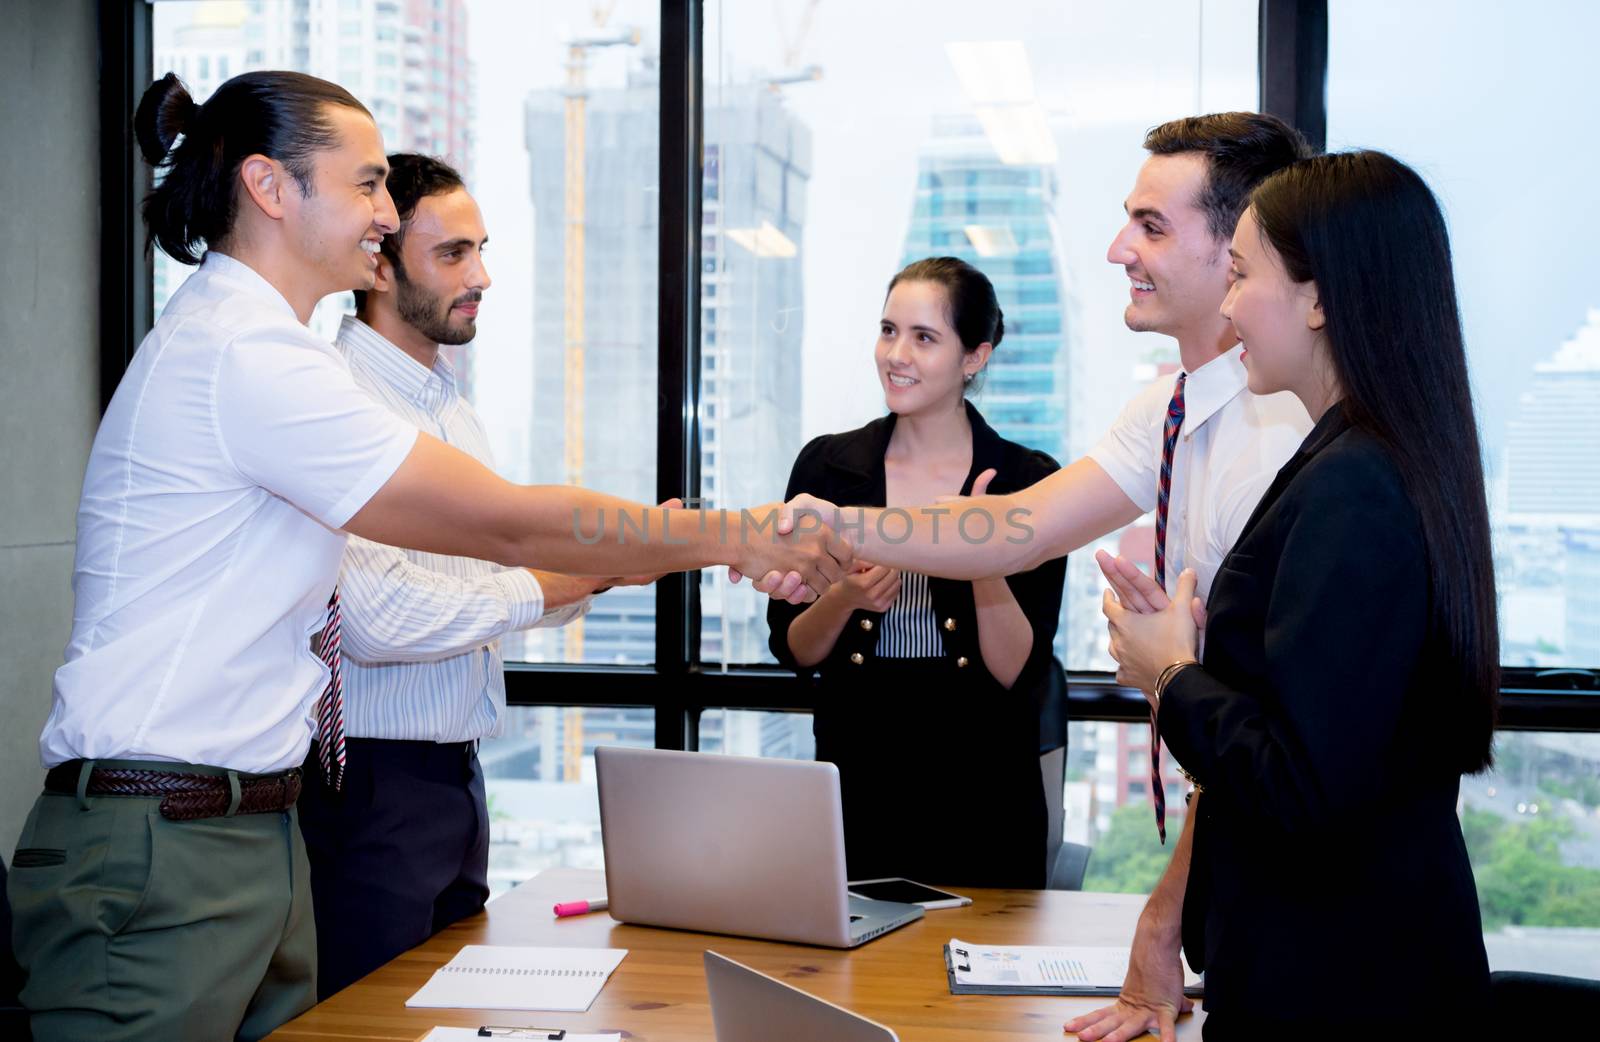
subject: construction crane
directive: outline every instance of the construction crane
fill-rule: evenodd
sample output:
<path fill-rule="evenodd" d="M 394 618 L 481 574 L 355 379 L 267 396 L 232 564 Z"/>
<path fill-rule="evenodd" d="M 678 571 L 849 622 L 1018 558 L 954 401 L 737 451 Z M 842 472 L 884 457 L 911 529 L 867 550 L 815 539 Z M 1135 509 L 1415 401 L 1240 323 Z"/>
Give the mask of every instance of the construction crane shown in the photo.
<path fill-rule="evenodd" d="M 774 0 L 774 19 L 779 31 L 783 54 L 782 71 L 764 79 L 770 90 L 779 91 L 783 85 L 820 80 L 824 71 L 819 65 L 809 64 L 800 68 L 798 62 L 814 22 L 815 14 L 821 0 L 808 0 L 800 16 L 794 32 L 790 34 L 784 14 L 784 0 Z"/>

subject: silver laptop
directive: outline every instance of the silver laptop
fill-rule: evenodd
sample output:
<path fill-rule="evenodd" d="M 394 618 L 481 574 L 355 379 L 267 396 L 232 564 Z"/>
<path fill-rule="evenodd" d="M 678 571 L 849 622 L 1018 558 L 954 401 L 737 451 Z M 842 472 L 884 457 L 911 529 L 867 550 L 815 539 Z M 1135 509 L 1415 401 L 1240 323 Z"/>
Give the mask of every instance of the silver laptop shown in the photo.
<path fill-rule="evenodd" d="M 922 906 L 870 900 L 847 895 L 840 789 L 836 766 L 826 763 L 599 746 L 596 761 L 609 910 L 613 917 L 624 922 L 844 948 L 855 946 L 923 916 Z"/>
<path fill-rule="evenodd" d="M 704 961 L 717 1042 L 899 1042 L 892 1030 L 747 967 L 707 949 Z"/>

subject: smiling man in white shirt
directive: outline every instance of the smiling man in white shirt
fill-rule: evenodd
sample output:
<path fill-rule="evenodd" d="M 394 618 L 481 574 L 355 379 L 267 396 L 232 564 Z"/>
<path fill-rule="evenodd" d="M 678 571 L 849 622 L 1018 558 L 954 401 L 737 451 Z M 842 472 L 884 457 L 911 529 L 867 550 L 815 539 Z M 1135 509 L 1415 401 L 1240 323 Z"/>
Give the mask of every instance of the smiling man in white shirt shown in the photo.
<path fill-rule="evenodd" d="M 308 852 L 318 936 L 318 993 L 324 999 L 451 923 L 480 910 L 488 895 L 489 820 L 477 742 L 503 733 L 506 710 L 501 638 L 515 630 L 564 625 L 585 613 L 594 593 L 612 582 L 502 566 L 470 558 L 401 549 L 352 536 L 347 545 L 338 583 L 343 610 L 342 644 L 347 760 L 342 791 L 335 791 L 309 761 L 298 810 Z M 382 244 L 372 291 L 357 291 L 357 315 L 344 317 L 336 342 L 356 382 L 399 418 L 493 467 L 486 429 L 471 403 L 459 393 L 453 367 L 440 349 L 473 341 L 478 310 L 491 280 L 483 255 L 489 239 L 478 207 L 457 171 L 433 157 L 404 153 L 390 155 L 387 184 L 401 224 Z"/>

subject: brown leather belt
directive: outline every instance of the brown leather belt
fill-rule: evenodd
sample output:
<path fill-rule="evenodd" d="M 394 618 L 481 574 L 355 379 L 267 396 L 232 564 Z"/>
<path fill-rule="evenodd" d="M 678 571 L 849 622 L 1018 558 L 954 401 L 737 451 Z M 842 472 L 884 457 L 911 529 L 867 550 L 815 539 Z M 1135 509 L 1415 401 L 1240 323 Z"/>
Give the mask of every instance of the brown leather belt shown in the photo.
<path fill-rule="evenodd" d="M 94 767 L 90 773 L 85 795 L 118 797 L 161 798 L 160 813 L 169 820 L 186 821 L 227 815 L 234 798 L 229 776 L 186 772 L 177 770 Z M 296 768 L 270 775 L 238 778 L 238 804 L 233 814 L 281 813 L 294 805 L 301 790 L 301 770 Z M 83 761 L 73 759 L 47 771 L 45 791 L 76 796 Z"/>

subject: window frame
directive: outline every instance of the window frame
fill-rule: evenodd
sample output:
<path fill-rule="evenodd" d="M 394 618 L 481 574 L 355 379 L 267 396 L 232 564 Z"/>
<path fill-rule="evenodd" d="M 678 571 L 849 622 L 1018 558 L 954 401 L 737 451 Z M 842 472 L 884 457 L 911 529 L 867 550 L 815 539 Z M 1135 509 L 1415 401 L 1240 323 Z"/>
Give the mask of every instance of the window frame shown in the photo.
<path fill-rule="evenodd" d="M 662 0 L 659 188 L 657 499 L 698 494 L 701 487 L 701 189 L 704 170 L 703 93 L 703 0 Z M 817 705 L 815 685 L 775 666 L 706 664 L 700 660 L 701 608 L 699 574 L 668 575 L 656 584 L 656 658 L 653 665 L 507 664 L 506 679 L 508 705 L 654 708 L 657 748 L 697 749 L 700 717 L 708 709 L 812 713 Z M 138 204 L 149 187 L 150 172 L 139 156 L 132 130 L 133 114 L 143 90 L 153 80 L 153 2 L 100 1 L 101 212 L 104 216 L 101 267 L 101 406 L 103 412 L 139 341 L 153 324 L 153 265 L 140 228 Z M 1299 127 L 1319 149 L 1325 142 L 1328 8 L 1327 0 L 1260 0 L 1258 24 L 1260 107 Z M 1600 732 L 1600 669 L 1505 669 L 1498 729 Z M 1149 719 L 1144 696 L 1102 672 L 1070 672 L 1067 676 L 1071 719 L 1138 722 Z"/>

